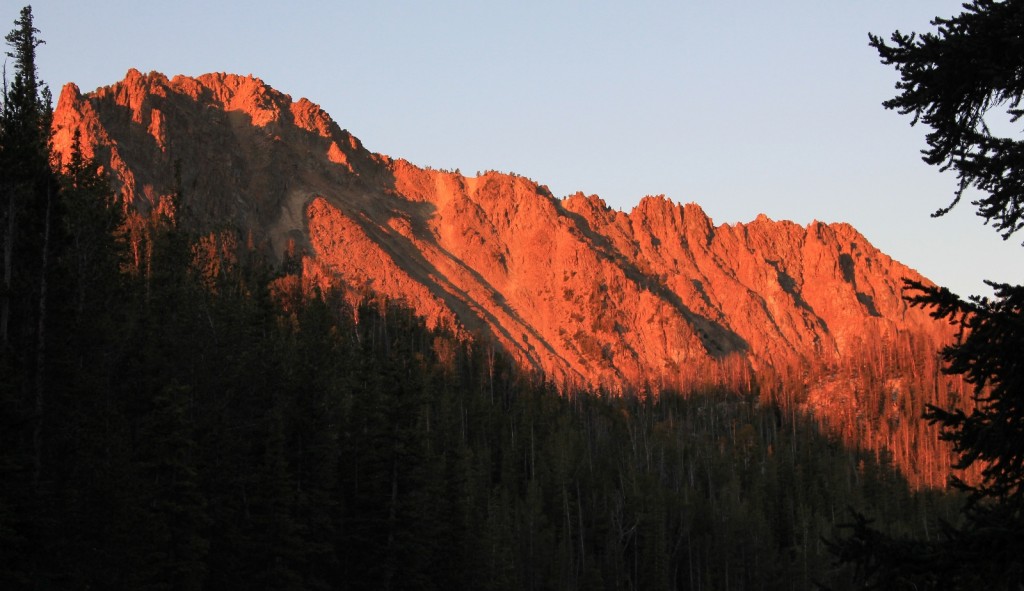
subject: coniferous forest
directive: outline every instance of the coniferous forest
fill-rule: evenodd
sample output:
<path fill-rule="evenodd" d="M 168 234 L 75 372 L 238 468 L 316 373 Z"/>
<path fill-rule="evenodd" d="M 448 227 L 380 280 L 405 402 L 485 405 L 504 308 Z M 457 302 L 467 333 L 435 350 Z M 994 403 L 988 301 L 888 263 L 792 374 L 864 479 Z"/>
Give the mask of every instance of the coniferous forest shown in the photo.
<path fill-rule="evenodd" d="M 266 253 L 232 229 L 197 233 L 179 194 L 145 211 L 123 202 L 95 166 L 76 151 L 69 162 L 53 162 L 48 145 L 52 100 L 36 71 L 33 53 L 41 40 L 26 7 L 6 40 L 15 65 L 4 94 L 0 136 L 0 234 L 3 246 L 3 288 L 0 300 L 0 589 L 763 589 L 854 588 L 855 565 L 837 561 L 834 540 L 864 512 L 882 537 L 930 541 L 962 521 L 962 498 L 951 492 L 910 486 L 888 454 L 857 449 L 843 436 L 800 412 L 767 383 L 621 395 L 565 388 L 523 371 L 487 342 L 465 342 L 439 329 L 429 330 L 403 305 L 366 294 L 312 292 L 303 286 L 300 264 L 272 265 Z"/>

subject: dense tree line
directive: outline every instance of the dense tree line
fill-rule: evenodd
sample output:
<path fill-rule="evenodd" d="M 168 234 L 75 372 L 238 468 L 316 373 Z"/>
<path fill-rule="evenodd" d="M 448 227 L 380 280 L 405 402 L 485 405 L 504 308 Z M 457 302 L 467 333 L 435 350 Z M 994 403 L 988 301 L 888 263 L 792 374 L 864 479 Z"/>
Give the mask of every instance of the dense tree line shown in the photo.
<path fill-rule="evenodd" d="M 287 589 L 545 589 L 804 589 L 817 580 L 841 587 L 850 572 L 832 566 L 823 538 L 855 508 L 870 509 L 892 535 L 934 536 L 934 517 L 951 517 L 948 498 L 933 492 L 911 492 L 888 454 L 859 451 L 827 432 L 779 392 L 716 389 L 609 396 L 599 392 L 561 390 L 538 376 L 525 374 L 486 343 L 467 343 L 425 327 L 409 310 L 390 302 L 304 288 L 300 265 L 268 266 L 259 248 L 229 230 L 191 234 L 179 193 L 144 209 L 123 203 L 77 148 L 68 162 L 52 162 L 48 147 L 49 97 L 36 77 L 33 55 L 39 41 L 27 8 L 7 39 L 16 60 L 14 79 L 5 92 L 0 144 L 4 275 L 0 403 L 0 588 L 189 589 L 260 588 Z"/>
<path fill-rule="evenodd" d="M 806 588 L 813 580 L 842 581 L 843 572 L 832 572 L 821 538 L 847 517 L 846 506 L 868 507 L 886 517 L 894 532 L 921 534 L 928 527 L 938 496 L 908 493 L 905 480 L 889 465 L 821 434 L 814 422 L 759 403 L 756 397 L 721 391 L 613 398 L 585 391 L 561 396 L 550 383 L 522 374 L 504 357 L 483 345 L 471 346 L 424 328 L 408 310 L 380 301 L 352 307 L 341 298 L 305 296 L 296 276 L 273 277 L 226 233 L 196 243 L 236 248 L 211 277 L 200 253 L 157 214 L 147 220 L 153 258 L 148 269 L 133 268 L 127 238 L 119 244 L 130 273 L 114 274 L 83 299 L 61 298 L 71 306 L 46 364 L 48 395 L 42 417 L 27 416 L 7 434 L 23 433 L 5 446 L 3 546 L 5 588 L 510 588 Z M 41 420 L 39 475 L 34 474 L 32 434 Z"/>

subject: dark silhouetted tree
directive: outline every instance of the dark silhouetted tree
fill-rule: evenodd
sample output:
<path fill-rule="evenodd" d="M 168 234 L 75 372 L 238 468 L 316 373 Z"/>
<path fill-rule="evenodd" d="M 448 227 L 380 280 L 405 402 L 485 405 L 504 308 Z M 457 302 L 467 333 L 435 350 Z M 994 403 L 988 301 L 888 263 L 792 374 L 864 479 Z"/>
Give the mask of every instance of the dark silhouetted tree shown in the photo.
<path fill-rule="evenodd" d="M 855 563 L 862 582 L 873 588 L 1020 588 L 1024 583 L 1024 359 L 1024 286 L 990 282 L 995 297 L 971 297 L 965 301 L 945 288 L 909 283 L 910 300 L 962 328 L 958 342 L 942 351 L 947 373 L 960 375 L 973 387 L 974 409 L 928 407 L 924 417 L 940 426 L 942 438 L 952 443 L 958 458 L 956 469 L 981 466 L 981 479 L 967 482 L 954 476 L 950 484 L 968 493 L 961 525 L 946 525 L 940 540 L 893 539 L 876 532 L 865 518 L 858 516 L 851 537 L 833 546 L 841 559 Z M 1024 112 L 1019 105 L 1024 94 L 1024 0 L 974 0 L 959 17 L 933 19 L 934 31 L 922 35 L 894 33 L 890 43 L 872 34 L 870 42 L 886 65 L 893 65 L 900 74 L 899 95 L 883 104 L 929 126 L 924 161 L 956 173 L 960 183 L 953 202 L 933 215 L 942 215 L 954 208 L 968 189 L 981 192 L 974 202 L 978 214 L 1006 239 L 1024 227 L 1024 141 L 991 133 L 993 117 L 1006 117 L 1015 124 Z"/>
<path fill-rule="evenodd" d="M 21 568 L 29 568 L 21 551 L 24 547 L 8 548 L 23 539 L 39 523 L 31 523 L 29 507 L 40 498 L 46 392 L 45 373 L 48 289 L 48 280 L 53 262 L 52 238 L 55 233 L 57 183 L 50 169 L 49 130 L 52 109 L 49 92 L 37 77 L 34 51 L 42 42 L 38 37 L 30 7 L 24 7 L 5 41 L 9 48 L 6 56 L 13 59 L 14 77 L 8 82 L 5 70 L 0 109 L 0 244 L 2 248 L 2 283 L 0 287 L 0 418 L 0 480 L 6 484 L 0 498 L 0 552 Z M 28 474 L 29 478 L 12 478 L 16 475 Z"/>

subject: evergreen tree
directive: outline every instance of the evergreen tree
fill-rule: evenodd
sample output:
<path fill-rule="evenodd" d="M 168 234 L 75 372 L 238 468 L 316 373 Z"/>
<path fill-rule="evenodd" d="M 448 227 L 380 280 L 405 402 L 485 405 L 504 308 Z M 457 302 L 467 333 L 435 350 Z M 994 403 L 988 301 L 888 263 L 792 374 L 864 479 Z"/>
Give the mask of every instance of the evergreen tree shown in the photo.
<path fill-rule="evenodd" d="M 5 77 L 2 110 L 0 114 L 0 179 L 3 244 L 3 290 L 0 302 L 0 339 L 5 347 L 18 347 L 17 334 L 35 331 L 39 302 L 38 292 L 41 279 L 45 234 L 53 214 L 52 198 L 57 190 L 50 169 L 49 132 L 52 107 L 48 88 L 38 79 L 35 60 L 35 49 L 44 42 L 37 37 L 39 30 L 34 27 L 31 7 L 25 6 L 15 24 L 15 28 L 4 38 L 11 50 L 5 54 L 14 60 L 14 75 L 9 85 Z M 23 318 L 25 323 L 13 328 L 10 322 Z"/>
<path fill-rule="evenodd" d="M 964 300 L 943 288 L 910 283 L 912 303 L 933 308 L 933 316 L 947 319 L 962 329 L 960 342 L 943 350 L 947 373 L 960 375 L 973 386 L 974 409 L 970 410 L 929 407 L 924 416 L 941 427 L 941 437 L 951 442 L 958 456 L 957 469 L 981 465 L 980 482 L 951 477 L 951 485 L 968 493 L 961 526 L 946 526 L 942 540 L 891 539 L 874 530 L 865 518 L 858 516 L 851 537 L 833 546 L 841 559 L 855 563 L 865 584 L 880 588 L 969 588 L 1006 589 L 1024 586 L 1024 364 L 1020 363 L 1024 340 L 1024 286 L 990 282 L 996 293 L 992 298 L 974 297 Z M 929 126 L 924 161 L 956 172 L 960 185 L 951 204 L 935 213 L 941 216 L 954 207 L 969 188 L 982 193 L 973 203 L 980 217 L 1007 238 L 1024 228 L 1024 141 L 993 134 L 987 122 L 1002 109 L 1014 124 L 1024 113 L 1024 0 L 974 0 L 958 17 L 933 19 L 934 31 L 922 35 L 894 33 L 890 43 L 872 34 L 870 41 L 885 65 L 893 65 L 900 74 L 899 95 L 883 104 Z"/>
<path fill-rule="evenodd" d="M 51 238 L 56 235 L 57 185 L 50 169 L 49 134 L 51 107 L 49 92 L 36 75 L 35 50 L 41 44 L 30 7 L 25 7 L 5 40 L 10 50 L 5 54 L 13 59 L 14 75 L 9 82 L 5 76 L 0 108 L 0 242 L 2 262 L 0 290 L 0 482 L 5 483 L 0 493 L 0 552 L 26 576 L 35 567 L 25 554 L 25 542 L 40 534 L 42 513 L 44 425 L 47 414 L 45 368 L 47 335 L 48 281 L 54 258 Z"/>

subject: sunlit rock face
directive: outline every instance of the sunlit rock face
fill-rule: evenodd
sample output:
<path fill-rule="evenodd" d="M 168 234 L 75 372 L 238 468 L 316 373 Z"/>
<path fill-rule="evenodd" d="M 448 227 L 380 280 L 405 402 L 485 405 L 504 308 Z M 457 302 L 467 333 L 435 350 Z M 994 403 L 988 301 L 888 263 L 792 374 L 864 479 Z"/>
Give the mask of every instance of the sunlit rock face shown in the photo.
<path fill-rule="evenodd" d="M 543 186 L 517 175 L 489 172 L 475 177 L 424 168 L 368 150 L 311 101 L 293 99 L 255 78 L 223 74 L 171 78 L 132 71 L 120 82 L 84 95 L 70 83 L 63 89 L 54 117 L 54 147 L 66 159 L 77 131 L 85 155 L 97 157 L 125 197 L 145 209 L 180 187 L 190 220 L 204 229 L 235 227 L 279 258 L 292 242 L 304 256 L 303 266 L 306 284 L 345 286 L 351 294 L 377 293 L 406 302 L 430 324 L 444 326 L 469 339 L 484 338 L 508 351 L 525 367 L 542 371 L 555 380 L 619 389 L 709 382 L 763 369 L 840 363 L 911 335 L 931 349 L 950 338 L 948 329 L 901 300 L 903 277 L 924 281 L 917 273 L 880 252 L 850 225 L 813 223 L 806 227 L 761 216 L 747 224 L 715 225 L 697 204 L 680 205 L 662 197 L 646 197 L 629 213 L 612 210 L 598 197 L 578 194 L 558 200 Z"/>

